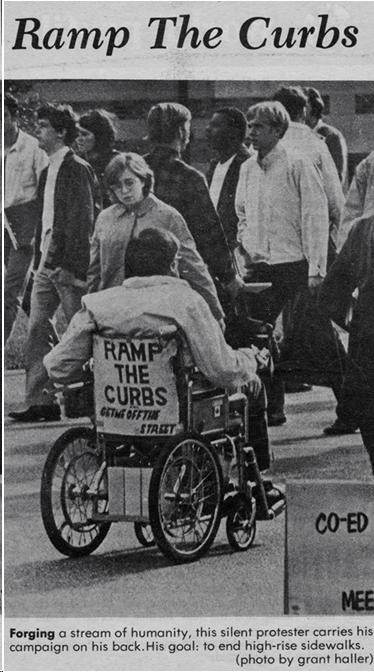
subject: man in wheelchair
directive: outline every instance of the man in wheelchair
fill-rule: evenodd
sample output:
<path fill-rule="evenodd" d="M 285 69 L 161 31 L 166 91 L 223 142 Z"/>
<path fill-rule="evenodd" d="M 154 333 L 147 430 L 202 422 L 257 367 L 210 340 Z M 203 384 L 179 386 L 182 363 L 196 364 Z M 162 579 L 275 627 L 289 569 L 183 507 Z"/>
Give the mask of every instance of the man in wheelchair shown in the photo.
<path fill-rule="evenodd" d="M 178 240 L 168 232 L 153 228 L 144 230 L 130 241 L 127 248 L 125 262 L 127 277 L 121 286 L 111 288 L 83 297 L 81 310 L 75 315 L 61 341 L 43 360 L 51 381 L 64 384 L 80 380 L 82 376 L 82 366 L 92 357 L 94 333 L 109 338 L 125 336 L 129 338 L 146 338 L 158 333 L 163 326 L 175 325 L 182 334 L 185 341 L 185 351 L 199 371 L 214 385 L 233 391 L 245 387 L 249 402 L 249 423 L 251 441 L 260 471 L 269 468 L 271 460 L 265 415 L 266 402 L 262 384 L 257 374 L 256 356 L 251 348 L 232 349 L 226 342 L 219 325 L 213 316 L 205 300 L 178 276 Z M 279 492 L 267 481 L 265 486 L 269 507 L 279 498 Z"/>

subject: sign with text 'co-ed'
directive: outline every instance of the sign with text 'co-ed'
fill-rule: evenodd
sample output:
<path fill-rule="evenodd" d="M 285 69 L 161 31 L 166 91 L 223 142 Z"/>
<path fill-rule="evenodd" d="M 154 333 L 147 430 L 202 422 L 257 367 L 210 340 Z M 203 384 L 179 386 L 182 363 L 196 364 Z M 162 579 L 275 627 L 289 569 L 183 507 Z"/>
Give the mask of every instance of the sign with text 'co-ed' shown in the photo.
<path fill-rule="evenodd" d="M 171 359 L 176 355 L 177 347 L 175 340 L 149 339 L 111 339 L 94 336 L 94 357 L 95 401 L 97 424 L 99 431 L 111 434 L 150 437 L 173 435 L 178 428 L 179 418 L 179 408 L 176 382 Z"/>
<path fill-rule="evenodd" d="M 346 615 L 374 615 L 374 485 L 370 483 L 347 481 L 294 481 L 287 484 L 287 541 L 286 564 L 286 612 L 292 615 L 317 614 Z"/>

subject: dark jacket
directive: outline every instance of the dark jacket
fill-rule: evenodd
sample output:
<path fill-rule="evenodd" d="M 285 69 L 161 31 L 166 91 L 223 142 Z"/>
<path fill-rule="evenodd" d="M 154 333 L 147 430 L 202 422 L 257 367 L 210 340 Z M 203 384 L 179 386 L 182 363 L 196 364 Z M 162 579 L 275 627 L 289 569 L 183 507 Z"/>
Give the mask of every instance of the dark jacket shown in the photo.
<path fill-rule="evenodd" d="M 175 150 L 164 146 L 156 146 L 153 151 L 144 157 L 154 174 L 155 179 L 154 192 L 159 199 L 172 206 L 183 216 L 194 239 L 198 250 L 206 264 L 213 278 L 217 278 L 224 283 L 229 282 L 234 278 L 235 274 L 231 255 L 220 220 L 211 200 L 205 177 L 198 171 L 181 160 Z"/>
<path fill-rule="evenodd" d="M 217 207 L 217 211 L 225 233 L 227 241 L 231 250 L 234 250 L 237 245 L 237 227 L 238 219 L 235 208 L 235 197 L 241 164 L 248 159 L 251 155 L 247 147 L 243 144 L 235 156 L 228 170 L 223 183 Z M 210 187 L 215 169 L 218 163 L 218 158 L 210 162 L 207 174 L 207 180 Z"/>
<path fill-rule="evenodd" d="M 98 191 L 98 184 L 93 170 L 88 163 L 69 150 L 66 154 L 57 175 L 54 196 L 54 220 L 51 238 L 45 264 L 47 268 L 53 269 L 60 267 L 71 272 L 78 279 L 85 282 L 89 263 L 89 239 L 93 229 L 96 214 L 98 214 L 99 206 L 97 201 Z M 39 219 L 36 231 L 35 244 L 35 256 L 40 259 L 40 246 L 42 231 L 42 222 L 43 202 L 48 168 L 41 172 L 38 194 Z"/>
<path fill-rule="evenodd" d="M 352 293 L 358 289 L 358 297 L 353 306 L 353 314 L 350 326 L 347 367 L 339 406 L 345 414 L 349 414 L 359 426 L 373 420 L 374 416 L 374 215 L 361 218 L 353 227 L 339 255 L 329 271 L 323 283 L 320 294 L 320 304 L 328 313 L 331 319 L 344 328 L 347 311 L 352 304 Z"/>
<path fill-rule="evenodd" d="M 340 181 L 344 187 L 345 183 L 346 185 L 348 164 L 348 151 L 346 142 L 343 135 L 339 130 L 332 126 L 323 122 L 318 125 L 317 132 L 325 141 L 332 157 L 338 172 Z"/>

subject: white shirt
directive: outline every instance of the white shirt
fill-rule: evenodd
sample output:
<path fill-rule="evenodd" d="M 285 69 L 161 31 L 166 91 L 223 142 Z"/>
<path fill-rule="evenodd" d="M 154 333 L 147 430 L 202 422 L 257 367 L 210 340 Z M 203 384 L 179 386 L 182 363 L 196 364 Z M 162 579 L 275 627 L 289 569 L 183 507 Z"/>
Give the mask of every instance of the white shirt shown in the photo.
<path fill-rule="evenodd" d="M 235 157 L 235 154 L 224 163 L 218 162 L 213 174 L 211 183 L 209 188 L 211 199 L 216 209 L 217 208 L 223 183 L 229 168 L 231 164 Z"/>
<path fill-rule="evenodd" d="M 342 248 L 354 223 L 365 214 L 374 211 L 374 150 L 369 155 L 360 162 L 356 168 L 347 196 L 342 215 L 342 219 L 338 239 L 338 252 Z"/>
<path fill-rule="evenodd" d="M 6 208 L 27 203 L 36 199 L 38 185 L 40 174 L 44 168 L 48 165 L 48 158 L 45 152 L 40 148 L 36 139 L 27 133 L 19 129 L 16 142 L 10 147 L 4 149 L 4 154 L 6 158 L 5 171 L 5 184 L 4 207 Z"/>
<path fill-rule="evenodd" d="M 309 276 L 325 275 L 326 268 L 328 233 L 328 212 L 327 201 L 320 176 L 311 162 L 303 156 L 289 151 L 280 142 L 260 161 L 254 156 L 242 164 L 237 188 L 235 205 L 238 218 L 238 240 L 247 252 L 252 263 L 264 262 L 270 265 L 300 261 L 304 258 L 309 262 Z"/>
<path fill-rule="evenodd" d="M 328 203 L 329 216 L 329 220 L 334 226 L 334 241 L 336 244 L 337 232 L 340 223 L 341 215 L 344 203 L 344 196 L 338 173 L 334 162 L 325 142 L 305 124 L 294 122 L 290 122 L 289 127 L 282 139 L 282 143 L 286 148 L 297 152 L 310 159 L 320 172 Z"/>
<path fill-rule="evenodd" d="M 45 251 L 47 234 L 52 230 L 54 221 L 54 198 L 57 175 L 66 154 L 69 150 L 69 146 L 64 146 L 49 157 L 49 164 L 47 176 L 44 193 L 42 219 L 41 252 Z"/>

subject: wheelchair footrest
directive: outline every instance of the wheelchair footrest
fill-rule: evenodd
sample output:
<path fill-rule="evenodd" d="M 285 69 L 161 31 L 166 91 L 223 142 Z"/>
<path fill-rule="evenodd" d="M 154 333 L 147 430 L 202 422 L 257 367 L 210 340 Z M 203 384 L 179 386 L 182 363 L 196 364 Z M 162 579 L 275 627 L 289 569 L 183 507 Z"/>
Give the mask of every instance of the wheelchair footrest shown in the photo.
<path fill-rule="evenodd" d="M 283 494 L 282 497 L 276 502 L 265 510 L 264 508 L 260 508 L 257 510 L 256 519 L 261 521 L 265 521 L 272 520 L 279 515 L 285 510 L 286 506 L 286 499 Z"/>

